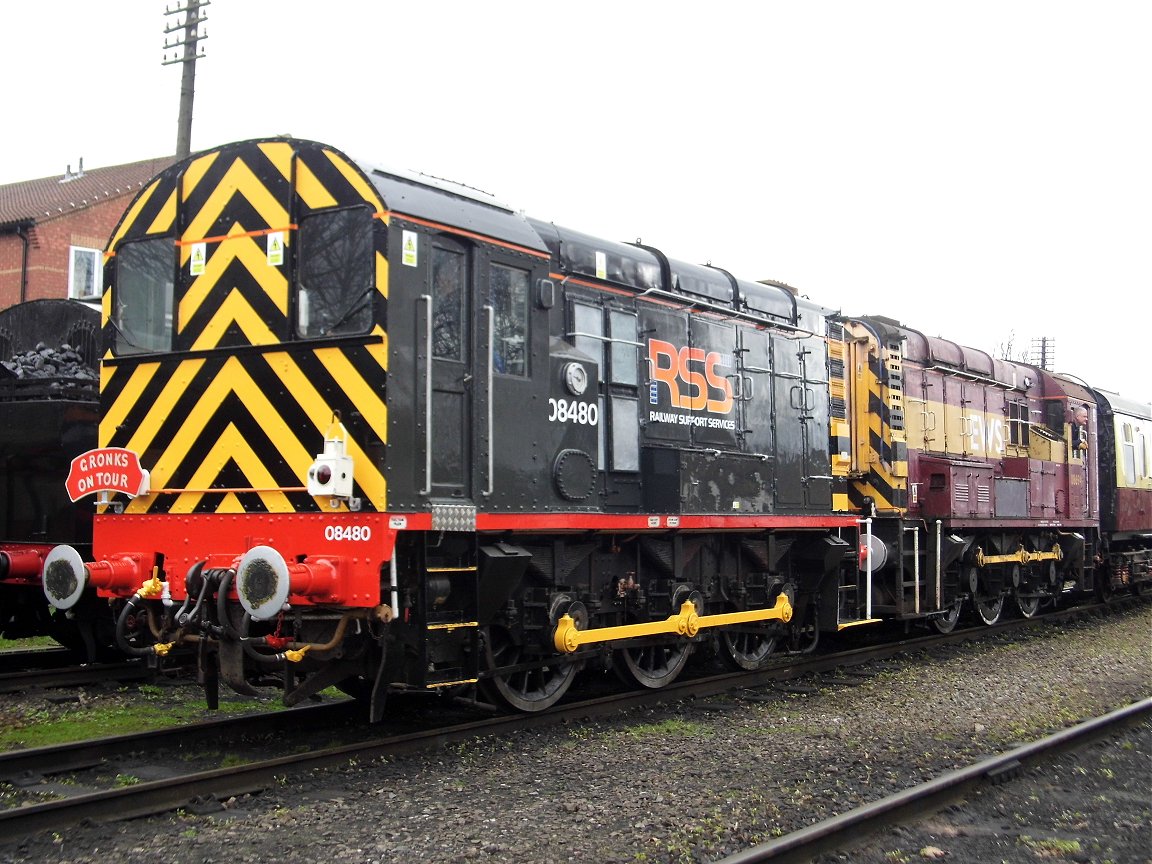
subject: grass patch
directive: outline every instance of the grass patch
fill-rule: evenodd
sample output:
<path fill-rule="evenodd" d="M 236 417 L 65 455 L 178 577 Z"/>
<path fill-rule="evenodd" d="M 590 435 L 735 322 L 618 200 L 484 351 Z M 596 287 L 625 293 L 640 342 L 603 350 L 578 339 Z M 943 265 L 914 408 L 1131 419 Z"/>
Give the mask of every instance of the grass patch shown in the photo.
<path fill-rule="evenodd" d="M 57 641 L 48 636 L 38 636 L 11 640 L 0 638 L 0 650 L 25 650 L 35 648 L 57 648 L 62 647 Z"/>
<path fill-rule="evenodd" d="M 0 750 L 40 747 L 96 738 L 138 733 L 217 718 L 224 714 L 242 714 L 270 708 L 261 702 L 233 703 L 222 702 L 218 711 L 210 712 L 200 703 L 158 705 L 153 702 L 132 702 L 114 704 L 74 705 L 60 711 L 36 710 L 17 716 L 5 716 L 6 723 L 0 725 Z"/>
<path fill-rule="evenodd" d="M 1040 857 L 1064 858 L 1068 855 L 1081 852 L 1081 845 L 1078 840 L 1062 840 L 1054 838 L 1033 838 L 1023 834 L 1019 839 L 1020 843 L 1030 849 Z"/>
<path fill-rule="evenodd" d="M 687 721 L 676 718 L 671 718 L 654 723 L 639 724 L 624 731 L 627 736 L 635 738 L 680 736 L 698 736 L 710 734 L 711 729 L 704 724 Z"/>

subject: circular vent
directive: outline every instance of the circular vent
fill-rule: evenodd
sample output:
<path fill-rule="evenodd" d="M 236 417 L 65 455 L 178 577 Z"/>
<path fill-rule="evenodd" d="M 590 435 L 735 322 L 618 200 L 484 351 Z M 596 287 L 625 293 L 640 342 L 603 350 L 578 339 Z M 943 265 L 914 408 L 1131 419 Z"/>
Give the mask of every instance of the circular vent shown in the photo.
<path fill-rule="evenodd" d="M 554 478 L 557 490 L 562 497 L 571 501 L 585 500 L 593 494 L 596 476 L 596 468 L 594 460 L 585 452 L 575 449 L 564 449 L 557 455 L 553 469 Z"/>

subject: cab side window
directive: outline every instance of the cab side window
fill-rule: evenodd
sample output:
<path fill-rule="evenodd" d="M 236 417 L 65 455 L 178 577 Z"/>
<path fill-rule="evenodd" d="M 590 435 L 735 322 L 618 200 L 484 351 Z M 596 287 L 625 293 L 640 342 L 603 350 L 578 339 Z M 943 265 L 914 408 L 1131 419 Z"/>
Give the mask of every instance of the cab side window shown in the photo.
<path fill-rule="evenodd" d="M 527 361 L 528 325 L 528 299 L 529 275 L 526 271 L 499 264 L 492 264 L 490 272 L 490 294 L 494 312 L 493 354 L 492 361 L 494 370 L 502 374 L 524 376 L 528 374 Z"/>
<path fill-rule="evenodd" d="M 113 350 L 117 356 L 172 350 L 174 281 L 176 266 L 176 248 L 172 238 L 155 238 L 123 244 L 116 255 L 116 283 L 112 298 Z"/>
<path fill-rule="evenodd" d="M 464 253 L 434 245 L 432 261 L 432 336 L 433 356 L 440 359 L 462 360 L 466 336 L 464 326 L 466 321 L 464 307 L 466 294 L 465 283 L 467 264 Z"/>
<path fill-rule="evenodd" d="M 1029 445 L 1029 404 L 1025 401 L 1012 401 L 1008 403 L 1009 415 L 1009 424 L 1010 444 L 1027 448 Z"/>
<path fill-rule="evenodd" d="M 367 207 L 316 213 L 301 220 L 298 235 L 296 280 L 297 292 L 297 333 L 304 337 L 318 337 L 367 332 L 373 321 L 374 278 L 373 229 L 371 214 Z"/>

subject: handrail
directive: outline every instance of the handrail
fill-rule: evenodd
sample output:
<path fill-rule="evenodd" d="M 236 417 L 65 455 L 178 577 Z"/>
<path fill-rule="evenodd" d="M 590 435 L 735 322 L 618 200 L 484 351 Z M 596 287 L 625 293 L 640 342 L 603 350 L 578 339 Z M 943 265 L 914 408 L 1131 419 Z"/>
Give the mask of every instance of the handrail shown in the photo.
<path fill-rule="evenodd" d="M 425 385 L 425 486 L 416 494 L 423 495 L 430 495 L 432 490 L 432 420 L 433 360 L 432 356 L 433 322 L 432 296 L 427 294 L 420 296 L 419 301 L 427 304 L 427 309 L 425 333 L 426 364 Z"/>
<path fill-rule="evenodd" d="M 488 468 L 487 487 L 482 494 L 487 497 L 492 495 L 494 490 L 494 445 L 493 434 L 494 430 L 493 421 L 494 349 L 494 331 L 495 327 L 494 306 L 487 303 L 484 307 L 488 316 L 488 333 L 487 406 L 487 456 Z"/>

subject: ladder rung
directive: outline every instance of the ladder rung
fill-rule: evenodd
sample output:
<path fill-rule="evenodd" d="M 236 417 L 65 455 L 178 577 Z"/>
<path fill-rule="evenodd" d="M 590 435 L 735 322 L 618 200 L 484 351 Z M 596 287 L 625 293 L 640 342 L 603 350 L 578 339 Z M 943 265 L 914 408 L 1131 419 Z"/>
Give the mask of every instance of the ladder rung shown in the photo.
<path fill-rule="evenodd" d="M 432 624 L 428 624 L 426 629 L 431 630 L 452 630 L 466 628 L 477 628 L 479 623 L 473 620 L 468 622 L 456 622 Z"/>

